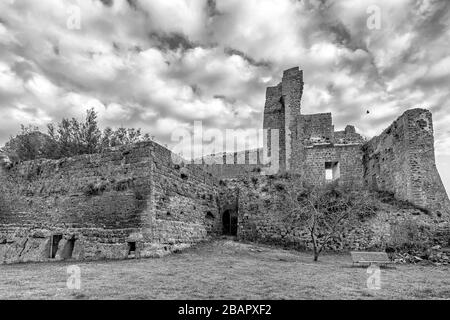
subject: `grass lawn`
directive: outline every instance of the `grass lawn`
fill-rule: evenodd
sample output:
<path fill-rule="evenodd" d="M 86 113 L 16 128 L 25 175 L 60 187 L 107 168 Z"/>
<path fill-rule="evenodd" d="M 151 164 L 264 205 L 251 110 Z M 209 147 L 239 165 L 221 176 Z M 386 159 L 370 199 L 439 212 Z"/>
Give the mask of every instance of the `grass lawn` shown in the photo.
<path fill-rule="evenodd" d="M 179 253 L 157 259 L 113 261 L 37 263 L 9 265 L 0 265 L 0 299 L 450 299 L 450 266 L 396 265 L 392 268 L 381 268 L 381 290 L 368 289 L 366 283 L 368 275 L 365 268 L 352 268 L 350 255 L 323 254 L 317 263 L 312 262 L 312 254 L 278 249 L 261 245 L 239 243 L 228 240 L 219 240 L 212 243 L 205 243 Z M 70 290 L 65 286 L 68 276 L 66 272 L 68 265 L 77 264 L 81 269 L 81 290 Z"/>

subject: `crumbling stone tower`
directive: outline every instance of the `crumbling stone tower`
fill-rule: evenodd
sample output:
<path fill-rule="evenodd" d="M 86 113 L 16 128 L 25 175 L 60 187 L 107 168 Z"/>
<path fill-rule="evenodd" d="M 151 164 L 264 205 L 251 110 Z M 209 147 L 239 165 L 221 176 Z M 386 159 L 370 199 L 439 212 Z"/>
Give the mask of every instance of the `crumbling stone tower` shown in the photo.
<path fill-rule="evenodd" d="M 301 101 L 303 90 L 303 71 L 298 67 L 294 67 L 283 72 L 282 82 L 276 86 L 267 88 L 266 93 L 266 101 L 264 111 L 264 119 L 263 128 L 268 130 L 268 137 L 265 143 L 265 149 L 267 147 L 269 158 L 274 151 L 272 147 L 275 144 L 271 140 L 272 134 L 271 130 L 277 129 L 279 133 L 279 163 L 280 171 L 290 170 L 292 153 L 296 148 L 297 144 L 295 139 L 298 120 L 301 113 Z"/>
<path fill-rule="evenodd" d="M 304 84 L 302 71 L 296 67 L 284 71 L 281 83 L 274 87 L 267 87 L 263 128 L 268 130 L 268 137 L 264 142 L 265 153 L 270 161 L 279 160 L 279 172 L 287 171 L 300 174 L 302 179 L 316 185 L 325 184 L 336 180 L 341 184 L 349 184 L 359 187 L 368 187 L 375 190 L 392 192 L 399 200 L 405 200 L 436 213 L 439 217 L 445 214 L 450 217 L 450 202 L 436 167 L 435 163 L 433 130 L 431 113 L 424 109 L 416 109 L 408 110 L 380 135 L 368 141 L 356 132 L 354 126 L 349 125 L 342 131 L 334 131 L 331 113 L 301 114 L 301 100 Z M 279 133 L 279 137 L 271 134 L 274 129 Z"/>

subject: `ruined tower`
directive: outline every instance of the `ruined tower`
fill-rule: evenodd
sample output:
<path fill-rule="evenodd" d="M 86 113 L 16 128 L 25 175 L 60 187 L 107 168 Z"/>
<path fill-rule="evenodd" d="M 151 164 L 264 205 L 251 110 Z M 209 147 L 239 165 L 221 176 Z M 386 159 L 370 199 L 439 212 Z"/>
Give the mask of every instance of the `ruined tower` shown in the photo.
<path fill-rule="evenodd" d="M 291 164 L 292 150 L 295 150 L 296 146 L 295 138 L 297 125 L 301 112 L 301 99 L 303 91 L 303 72 L 298 67 L 294 67 L 283 72 L 282 82 L 276 86 L 267 88 L 266 93 L 266 101 L 264 111 L 264 119 L 263 128 L 268 130 L 268 137 L 263 146 L 267 149 L 268 157 L 272 156 L 274 143 L 271 138 L 273 136 L 271 131 L 274 129 L 278 130 L 279 138 L 278 152 L 279 156 L 279 163 L 280 171 L 290 170 Z"/>
<path fill-rule="evenodd" d="M 343 131 L 335 131 L 331 113 L 301 114 L 301 101 L 303 90 L 303 72 L 296 67 L 284 71 L 281 83 L 276 86 L 267 88 L 263 128 L 268 130 L 268 137 L 264 142 L 265 153 L 270 161 L 279 160 L 279 172 L 287 171 L 299 174 L 304 180 L 316 185 L 337 181 L 341 184 L 350 184 L 357 187 L 366 187 L 377 190 L 391 192 L 398 198 L 435 212 L 438 216 L 444 214 L 450 216 L 450 202 L 436 167 L 435 161 L 433 128 L 431 113 L 424 109 L 416 109 L 408 110 L 380 135 L 368 141 L 357 133 L 354 126 L 348 124 Z M 279 133 L 279 137 L 270 133 L 275 130 Z"/>

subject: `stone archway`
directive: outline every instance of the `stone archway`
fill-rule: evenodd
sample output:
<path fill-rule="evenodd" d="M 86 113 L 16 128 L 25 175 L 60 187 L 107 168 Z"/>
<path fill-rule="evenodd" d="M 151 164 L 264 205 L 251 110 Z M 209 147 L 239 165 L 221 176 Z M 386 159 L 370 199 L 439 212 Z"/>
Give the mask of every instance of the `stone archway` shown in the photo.
<path fill-rule="evenodd" d="M 238 219 L 237 212 L 229 209 L 223 212 L 222 219 L 223 234 L 226 235 L 230 235 L 235 236 L 237 235 Z"/>

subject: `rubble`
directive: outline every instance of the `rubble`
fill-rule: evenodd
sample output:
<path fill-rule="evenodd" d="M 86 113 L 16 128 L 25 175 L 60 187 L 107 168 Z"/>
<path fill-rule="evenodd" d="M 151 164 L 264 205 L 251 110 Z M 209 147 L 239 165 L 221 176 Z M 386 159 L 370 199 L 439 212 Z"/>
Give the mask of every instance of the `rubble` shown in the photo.
<path fill-rule="evenodd" d="M 393 260 L 395 263 L 402 264 L 410 263 L 411 264 L 433 264 L 437 266 L 442 265 L 450 265 L 450 248 L 441 248 L 441 246 L 435 246 L 425 250 L 412 250 L 408 252 L 397 252 L 393 254 Z"/>

